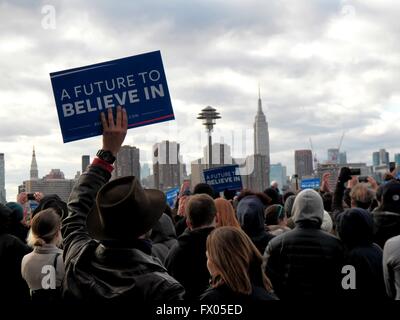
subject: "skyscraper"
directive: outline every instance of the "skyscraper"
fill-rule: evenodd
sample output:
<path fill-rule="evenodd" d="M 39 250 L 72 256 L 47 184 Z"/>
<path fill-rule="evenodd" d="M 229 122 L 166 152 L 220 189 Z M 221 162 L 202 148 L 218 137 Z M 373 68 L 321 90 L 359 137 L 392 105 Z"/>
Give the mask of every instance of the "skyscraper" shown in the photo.
<path fill-rule="evenodd" d="M 5 168 L 4 153 L 0 153 L 0 203 L 5 204 L 6 202 L 6 198 L 5 181 Z"/>
<path fill-rule="evenodd" d="M 394 161 L 395 159 L 396 166 L 400 166 L 400 153 L 396 153 L 394 156 Z"/>
<path fill-rule="evenodd" d="M 339 152 L 339 159 L 338 163 L 341 164 L 347 164 L 347 155 L 345 151 L 343 152 Z"/>
<path fill-rule="evenodd" d="M 283 189 L 281 188 L 286 185 L 287 180 L 286 173 L 286 167 L 281 164 L 282 163 L 279 163 L 275 164 L 271 164 L 270 167 L 270 180 L 272 184 L 272 181 L 276 181 L 278 183 L 279 189 Z"/>
<path fill-rule="evenodd" d="M 384 149 L 380 149 L 379 152 L 380 160 L 380 164 L 385 164 L 389 165 L 389 152 L 385 152 L 387 151 Z"/>
<path fill-rule="evenodd" d="M 30 178 L 31 180 L 36 179 L 38 179 L 39 176 L 38 171 L 37 160 L 36 162 L 35 148 L 33 147 L 32 159 L 31 161 L 30 174 Z"/>
<path fill-rule="evenodd" d="M 373 166 L 386 165 L 384 164 L 389 165 L 389 153 L 384 149 L 380 149 L 379 151 L 375 152 L 373 152 Z"/>
<path fill-rule="evenodd" d="M 329 163 L 333 163 L 337 164 L 339 161 L 339 149 L 335 148 L 330 148 L 332 149 L 328 149 L 328 157 L 327 162 Z"/>
<path fill-rule="evenodd" d="M 185 172 L 184 164 L 183 166 L 180 155 L 180 144 L 169 140 L 154 144 L 153 149 L 153 164 L 154 186 L 158 189 L 164 191 L 170 188 L 179 187 L 184 178 Z"/>
<path fill-rule="evenodd" d="M 251 190 L 257 192 L 261 192 L 266 189 L 269 185 L 269 171 L 265 170 L 265 165 L 267 162 L 266 156 L 260 154 L 250 155 L 250 156 L 246 157 L 245 164 L 241 171 L 242 175 L 243 188 Z"/>
<path fill-rule="evenodd" d="M 269 184 L 270 156 L 269 134 L 267 121 L 262 109 L 262 103 L 260 94 L 260 90 L 259 88 L 258 106 L 257 113 L 255 117 L 254 126 L 254 155 L 261 155 L 265 157 L 258 159 L 255 168 L 259 168 L 266 171 L 267 185 Z M 265 164 L 261 163 L 258 163 L 260 159 L 263 161 L 265 160 Z M 265 174 L 260 172 L 258 174 Z"/>
<path fill-rule="evenodd" d="M 144 163 L 141 167 L 141 179 L 144 179 L 151 175 L 149 164 L 148 163 Z"/>
<path fill-rule="evenodd" d="M 114 164 L 113 178 L 121 177 L 126 176 L 133 176 L 137 177 L 140 182 L 140 152 L 138 148 L 131 146 L 126 145 L 122 146 L 116 157 L 116 160 Z"/>
<path fill-rule="evenodd" d="M 81 171 L 82 173 L 86 171 L 87 168 L 90 164 L 90 156 L 88 155 L 82 155 L 82 171 Z"/>
<path fill-rule="evenodd" d="M 213 143 L 212 146 L 212 166 L 215 167 L 233 164 L 232 159 L 230 146 L 226 144 L 217 143 Z M 204 146 L 204 163 L 206 163 L 209 158 L 209 149 L 207 145 L 205 148 Z"/>
<path fill-rule="evenodd" d="M 311 176 L 313 172 L 312 151 L 310 150 L 295 150 L 295 173 L 298 174 L 299 179 L 300 179 L 305 176 Z"/>
<path fill-rule="evenodd" d="M 380 162 L 380 159 L 379 152 L 373 152 L 372 156 L 372 160 L 373 166 L 379 166 Z"/>

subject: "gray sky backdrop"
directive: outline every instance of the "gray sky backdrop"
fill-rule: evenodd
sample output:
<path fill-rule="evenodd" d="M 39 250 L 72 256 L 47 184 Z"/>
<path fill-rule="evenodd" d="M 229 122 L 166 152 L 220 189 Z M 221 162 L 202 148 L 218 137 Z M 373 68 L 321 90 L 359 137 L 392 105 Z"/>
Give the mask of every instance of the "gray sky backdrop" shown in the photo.
<path fill-rule="evenodd" d="M 326 159 L 327 148 L 337 147 L 342 131 L 346 132 L 342 146 L 351 161 L 371 162 L 371 152 L 384 147 L 392 154 L 400 151 L 400 94 L 398 88 L 400 81 L 400 2 L 395 0 L 305 0 L 301 1 L 263 0 L 196 0 L 78 1 L 74 0 L 46 1 L 0 0 L 0 152 L 5 153 L 7 199 L 14 200 L 18 185 L 28 178 L 32 147 L 36 146 L 39 175 L 44 176 L 53 168 L 59 168 L 71 179 L 80 168 L 82 154 L 94 155 L 101 145 L 100 136 L 63 145 L 48 73 L 156 50 L 161 50 L 175 113 L 176 121 L 129 130 L 125 143 L 141 148 L 141 161 L 151 161 L 151 148 L 154 143 L 166 139 L 179 141 L 185 162 L 201 157 L 206 134 L 196 116 L 207 104 L 216 107 L 224 119 L 217 124 L 216 134 L 228 143 L 233 135 L 236 142 L 245 141 L 245 148 L 234 147 L 235 156 L 244 156 L 253 152 L 252 127 L 257 107 L 258 83 L 260 83 L 264 109 L 269 125 L 272 163 L 280 162 L 288 166 L 288 174 L 293 173 L 294 149 L 309 148 L 309 136 L 313 139 L 314 148 L 320 160 Z M 44 5 L 53 5 L 56 13 L 56 29 L 45 29 L 42 25 L 44 15 L 41 11 Z"/>

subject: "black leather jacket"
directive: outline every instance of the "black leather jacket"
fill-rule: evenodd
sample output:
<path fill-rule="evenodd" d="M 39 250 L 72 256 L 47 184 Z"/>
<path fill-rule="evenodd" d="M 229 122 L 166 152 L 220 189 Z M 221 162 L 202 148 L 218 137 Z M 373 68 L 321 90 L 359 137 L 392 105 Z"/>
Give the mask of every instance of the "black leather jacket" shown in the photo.
<path fill-rule="evenodd" d="M 185 290 L 175 279 L 170 276 L 157 258 L 153 258 L 138 246 L 134 247 L 121 246 L 113 247 L 105 246 L 89 236 L 86 225 L 87 214 L 95 203 L 95 197 L 98 191 L 110 178 L 111 174 L 100 166 L 91 166 L 79 179 L 72 191 L 68 204 L 69 215 L 63 220 L 62 229 L 64 244 L 65 277 L 63 282 L 62 291 L 63 297 L 68 301 L 95 301 L 143 303 L 151 303 L 155 301 L 168 301 L 181 300 Z"/>

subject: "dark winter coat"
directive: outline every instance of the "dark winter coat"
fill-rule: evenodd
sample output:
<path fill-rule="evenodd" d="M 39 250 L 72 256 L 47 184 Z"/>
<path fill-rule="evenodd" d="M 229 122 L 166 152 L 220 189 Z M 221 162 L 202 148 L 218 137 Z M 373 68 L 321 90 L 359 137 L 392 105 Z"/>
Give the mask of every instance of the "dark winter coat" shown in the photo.
<path fill-rule="evenodd" d="M 156 301 L 167 301 L 180 300 L 184 292 L 183 287 L 167 273 L 166 269 L 160 264 L 159 260 L 151 256 L 151 243 L 144 240 L 137 240 L 130 243 L 100 243 L 89 236 L 86 225 L 86 218 L 91 208 L 95 203 L 95 198 L 98 191 L 110 178 L 111 174 L 100 166 L 90 166 L 86 172 L 82 174 L 73 189 L 68 203 L 69 215 L 63 220 L 62 229 L 64 245 L 65 277 L 63 283 L 63 294 L 66 300 L 73 301 L 95 301 L 118 302 L 141 304 Z"/>
<path fill-rule="evenodd" d="M 242 305 L 247 304 L 264 301 L 278 300 L 274 294 L 270 293 L 264 288 L 260 286 L 253 286 L 252 291 L 250 295 L 246 295 L 241 293 L 236 293 L 225 284 L 215 288 L 210 288 L 200 297 L 201 303 L 210 304 L 238 304 Z"/>
<path fill-rule="evenodd" d="M 366 210 L 359 208 L 355 208 L 344 211 L 337 216 L 337 232 L 345 247 L 345 264 L 353 266 L 356 272 L 356 288 L 351 290 L 346 290 L 346 296 L 359 299 L 382 299 L 386 298 L 385 286 L 383 276 L 383 268 L 382 264 L 383 254 L 382 249 L 377 245 L 373 243 L 373 220 L 371 214 Z"/>
<path fill-rule="evenodd" d="M 212 227 L 205 227 L 192 230 L 187 229 L 178 239 L 178 243 L 171 250 L 166 260 L 165 264 L 168 270 L 169 274 L 179 281 L 184 287 L 186 292 L 185 299 L 192 300 L 197 300 L 200 296 L 209 286 L 210 275 L 207 268 L 206 245 L 206 241 L 208 236 L 214 228 Z"/>
<path fill-rule="evenodd" d="M 170 217 L 164 213 L 161 217 L 157 223 L 152 229 L 150 238 L 152 241 L 152 254 L 160 259 L 163 264 L 170 250 L 177 242 L 175 230 L 173 223 Z"/>
<path fill-rule="evenodd" d="M 341 281 L 342 277 L 341 272 L 343 264 L 343 247 L 339 239 L 325 232 L 320 229 L 324 212 L 322 199 L 318 193 L 313 190 L 305 190 L 297 195 L 293 208 L 293 219 L 296 225 L 295 229 L 284 233 L 271 240 L 266 250 L 265 254 L 267 261 L 266 272 L 272 283 L 275 292 L 281 300 L 318 299 L 337 298 L 342 294 Z"/>
<path fill-rule="evenodd" d="M 240 201 L 237 207 L 237 214 L 238 220 L 242 228 L 250 238 L 262 255 L 270 240 L 273 238 L 273 235 L 265 231 L 264 220 L 264 213 L 265 207 L 261 201 L 256 195 L 247 196 Z"/>

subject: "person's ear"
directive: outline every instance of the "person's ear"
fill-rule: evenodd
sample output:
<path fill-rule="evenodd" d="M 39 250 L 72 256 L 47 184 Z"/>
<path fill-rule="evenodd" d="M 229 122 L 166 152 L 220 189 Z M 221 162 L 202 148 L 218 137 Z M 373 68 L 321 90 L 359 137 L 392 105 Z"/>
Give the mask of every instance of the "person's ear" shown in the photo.
<path fill-rule="evenodd" d="M 218 225 L 219 223 L 220 218 L 219 213 L 218 211 L 215 216 L 215 224 Z"/>

